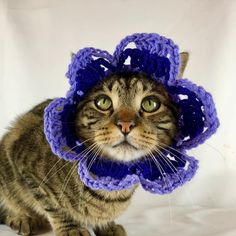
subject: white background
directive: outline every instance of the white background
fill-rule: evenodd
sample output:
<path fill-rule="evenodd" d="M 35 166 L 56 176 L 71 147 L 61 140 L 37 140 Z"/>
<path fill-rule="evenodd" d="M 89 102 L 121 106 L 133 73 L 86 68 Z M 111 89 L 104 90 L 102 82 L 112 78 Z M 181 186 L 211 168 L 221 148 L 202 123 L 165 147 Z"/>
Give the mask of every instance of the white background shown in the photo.
<path fill-rule="evenodd" d="M 236 235 L 236 150 L 235 146 L 236 120 L 235 104 L 236 93 L 235 88 L 236 82 L 236 0 L 144 0 L 17 0 L 0 1 L 0 135 L 5 132 L 6 128 L 15 117 L 47 98 L 53 98 L 57 96 L 64 96 L 68 88 L 68 84 L 64 75 L 70 62 L 70 53 L 86 46 L 91 46 L 107 50 L 112 53 L 117 43 L 125 36 L 137 32 L 155 32 L 173 39 L 179 46 L 181 50 L 190 52 L 190 59 L 185 76 L 212 93 L 216 104 L 221 125 L 217 133 L 204 144 L 191 151 L 191 154 L 200 160 L 200 168 L 195 178 L 190 182 L 170 195 L 166 196 L 153 195 L 140 189 L 135 196 L 131 206 L 128 210 L 119 220 L 127 229 L 129 235 L 142 236 L 173 235 L 177 236 L 208 235 L 230 236 Z M 1 225 L 0 230 L 0 236 L 15 235 L 7 228 Z"/>

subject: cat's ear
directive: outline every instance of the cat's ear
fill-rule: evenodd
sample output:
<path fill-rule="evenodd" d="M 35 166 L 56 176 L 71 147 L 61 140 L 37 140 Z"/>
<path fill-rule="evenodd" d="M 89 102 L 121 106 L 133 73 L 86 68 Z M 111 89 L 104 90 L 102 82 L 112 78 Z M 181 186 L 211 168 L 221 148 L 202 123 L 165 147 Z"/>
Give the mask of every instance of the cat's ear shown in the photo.
<path fill-rule="evenodd" d="M 71 59 L 76 55 L 74 52 L 73 52 L 70 53 Z"/>
<path fill-rule="evenodd" d="M 187 63 L 189 59 L 189 53 L 187 52 L 181 52 L 180 55 L 180 65 L 178 78 L 182 78 L 183 76 L 183 74 L 185 70 Z"/>

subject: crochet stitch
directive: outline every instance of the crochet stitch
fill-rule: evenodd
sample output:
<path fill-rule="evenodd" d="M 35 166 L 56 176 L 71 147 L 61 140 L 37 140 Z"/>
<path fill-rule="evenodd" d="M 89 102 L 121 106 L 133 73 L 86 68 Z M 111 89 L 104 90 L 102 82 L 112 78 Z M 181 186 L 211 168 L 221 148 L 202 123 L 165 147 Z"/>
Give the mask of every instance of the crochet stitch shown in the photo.
<path fill-rule="evenodd" d="M 80 50 L 73 58 L 66 76 L 69 78 L 70 88 L 65 98 L 58 98 L 51 102 L 45 110 L 44 120 L 45 120 L 44 126 L 45 134 L 53 152 L 59 157 L 69 161 L 78 161 L 78 173 L 84 184 L 93 189 L 100 189 L 110 191 L 127 189 L 140 182 L 144 189 L 153 193 L 164 194 L 168 193 L 192 179 L 198 167 L 198 161 L 186 154 L 186 150 L 201 144 L 215 132 L 219 125 L 214 103 L 211 95 L 202 88 L 185 79 L 178 79 L 179 65 L 179 57 L 178 46 L 173 43 L 173 41 L 157 34 L 151 34 L 141 33 L 130 35 L 123 39 L 117 47 L 113 55 L 103 50 L 92 48 L 85 48 Z M 180 109 L 180 113 L 178 123 L 180 132 L 173 145 L 161 153 L 169 161 L 165 162 L 160 157 L 158 160 L 158 166 L 152 159 L 148 161 L 144 159 L 128 162 L 118 162 L 105 159 L 101 157 L 90 166 L 91 159 L 88 155 L 84 157 L 80 155 L 86 147 L 77 138 L 71 122 L 75 119 L 75 115 L 77 104 L 83 99 L 87 92 L 101 80 L 114 73 L 127 73 L 129 72 L 143 72 L 150 76 L 153 80 L 162 83 L 176 104 Z M 128 48 L 130 43 L 135 43 L 135 48 Z M 127 59 L 131 60 L 127 64 Z"/>

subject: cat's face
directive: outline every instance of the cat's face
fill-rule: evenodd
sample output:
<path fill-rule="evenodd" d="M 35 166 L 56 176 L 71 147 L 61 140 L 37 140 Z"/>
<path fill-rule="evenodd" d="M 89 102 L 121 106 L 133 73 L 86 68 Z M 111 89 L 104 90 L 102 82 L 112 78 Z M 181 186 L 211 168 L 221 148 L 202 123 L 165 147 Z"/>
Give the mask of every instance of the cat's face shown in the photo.
<path fill-rule="evenodd" d="M 91 145 L 92 153 L 96 153 L 107 158 L 120 161 L 130 161 L 138 159 L 142 157 L 151 155 L 150 153 L 157 153 L 167 146 L 171 144 L 177 132 L 176 110 L 163 86 L 154 82 L 144 75 L 138 74 L 136 75 L 124 76 L 114 75 L 99 84 L 93 88 L 85 99 L 79 105 L 77 109 L 76 126 L 77 134 L 80 140 L 85 142 L 87 146 Z"/>

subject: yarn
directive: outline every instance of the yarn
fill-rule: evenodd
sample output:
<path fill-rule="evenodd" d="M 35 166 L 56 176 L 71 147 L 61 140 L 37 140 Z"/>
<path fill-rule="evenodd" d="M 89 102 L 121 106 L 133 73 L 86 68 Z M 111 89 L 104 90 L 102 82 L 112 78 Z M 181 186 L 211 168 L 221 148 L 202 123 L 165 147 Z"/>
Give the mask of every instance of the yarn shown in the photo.
<path fill-rule="evenodd" d="M 92 48 L 84 48 L 78 52 L 73 56 L 72 61 L 66 74 L 69 80 L 70 88 L 65 98 L 58 98 L 54 100 L 46 107 L 44 117 L 44 128 L 45 134 L 53 152 L 59 157 L 69 161 L 78 161 L 78 173 L 84 184 L 93 189 L 100 189 L 108 191 L 121 190 L 129 188 L 136 184 L 141 183 L 142 187 L 146 190 L 153 193 L 164 194 L 172 192 L 173 190 L 191 180 L 195 174 L 198 167 L 198 162 L 195 158 L 187 156 L 187 150 L 197 146 L 202 143 L 214 133 L 219 125 L 215 107 L 212 96 L 201 87 L 196 85 L 187 79 L 179 79 L 178 76 L 180 59 L 179 58 L 178 46 L 171 40 L 157 34 L 150 34 L 143 33 L 139 34 L 135 34 L 125 37 L 117 46 L 113 55 L 103 50 Z M 178 125 L 180 131 L 172 146 L 163 151 L 161 155 L 155 156 L 158 160 L 158 164 L 152 160 L 141 159 L 136 161 L 124 162 L 113 161 L 100 157 L 91 164 L 91 157 L 80 155 L 85 149 L 85 145 L 80 142 L 76 136 L 73 125 L 77 106 L 91 88 L 108 76 L 115 73 L 129 73 L 131 72 L 142 72 L 146 74 L 155 81 L 162 83 L 180 110 L 178 121 Z M 130 43 L 135 43 L 135 48 L 128 47 Z M 126 59 L 130 59 L 128 63 Z"/>

